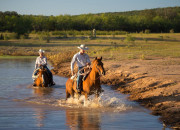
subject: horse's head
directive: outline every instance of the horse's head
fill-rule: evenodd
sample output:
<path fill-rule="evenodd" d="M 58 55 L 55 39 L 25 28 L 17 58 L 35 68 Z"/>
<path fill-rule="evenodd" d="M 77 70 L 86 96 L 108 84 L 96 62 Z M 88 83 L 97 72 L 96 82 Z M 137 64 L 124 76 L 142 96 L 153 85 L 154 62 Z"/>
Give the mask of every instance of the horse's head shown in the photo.
<path fill-rule="evenodd" d="M 105 75 L 105 72 L 102 61 L 102 56 L 101 58 L 97 58 L 97 56 L 93 62 L 93 67 L 98 71 L 100 75 L 103 74 L 101 75 Z"/>
<path fill-rule="evenodd" d="M 41 65 L 39 69 L 39 71 L 44 72 L 46 71 L 45 66 Z"/>
<path fill-rule="evenodd" d="M 38 78 L 40 83 L 38 84 L 41 85 L 43 87 L 47 87 L 48 85 L 48 83 L 49 79 L 48 81 L 47 68 L 46 70 L 45 66 L 40 66 L 39 70 L 38 71 Z"/>
<path fill-rule="evenodd" d="M 44 73 L 46 70 L 44 66 L 40 66 L 40 67 L 38 71 L 39 76 L 40 75 L 44 74 Z"/>

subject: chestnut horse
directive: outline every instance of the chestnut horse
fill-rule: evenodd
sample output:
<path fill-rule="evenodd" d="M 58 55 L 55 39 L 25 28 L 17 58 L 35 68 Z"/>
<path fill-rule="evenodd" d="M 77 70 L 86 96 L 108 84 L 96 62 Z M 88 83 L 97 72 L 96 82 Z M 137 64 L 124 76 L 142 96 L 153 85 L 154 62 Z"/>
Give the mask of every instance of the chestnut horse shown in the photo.
<path fill-rule="evenodd" d="M 97 58 L 97 56 L 94 61 L 92 63 L 92 69 L 88 76 L 86 78 L 83 82 L 82 84 L 84 85 L 82 87 L 83 89 L 81 93 L 83 95 L 85 95 L 85 98 L 87 101 L 88 95 L 95 94 L 97 98 L 102 91 L 100 83 L 100 77 L 101 75 L 105 75 L 105 72 L 102 61 L 102 56 L 101 58 Z M 69 78 L 66 83 L 66 101 L 70 96 L 74 97 L 74 93 L 78 93 L 76 87 L 77 89 L 76 85 L 77 87 L 77 81 L 73 81 L 75 80 Z"/>
<path fill-rule="evenodd" d="M 48 76 L 47 70 L 43 67 L 45 66 L 41 66 L 38 71 L 38 75 L 37 73 L 38 76 L 36 80 L 34 81 L 36 85 L 36 86 L 43 87 L 50 87 L 51 85 L 51 81 L 49 77 Z"/>

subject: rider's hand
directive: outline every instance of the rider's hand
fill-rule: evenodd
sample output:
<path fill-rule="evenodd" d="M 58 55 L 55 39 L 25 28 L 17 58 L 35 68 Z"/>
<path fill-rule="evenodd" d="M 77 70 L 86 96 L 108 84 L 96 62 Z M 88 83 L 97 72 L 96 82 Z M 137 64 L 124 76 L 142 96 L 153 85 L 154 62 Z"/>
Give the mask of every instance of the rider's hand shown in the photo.
<path fill-rule="evenodd" d="M 88 68 L 90 68 L 90 65 L 85 66 Z"/>
<path fill-rule="evenodd" d="M 90 68 L 90 63 L 86 63 L 86 67 Z"/>

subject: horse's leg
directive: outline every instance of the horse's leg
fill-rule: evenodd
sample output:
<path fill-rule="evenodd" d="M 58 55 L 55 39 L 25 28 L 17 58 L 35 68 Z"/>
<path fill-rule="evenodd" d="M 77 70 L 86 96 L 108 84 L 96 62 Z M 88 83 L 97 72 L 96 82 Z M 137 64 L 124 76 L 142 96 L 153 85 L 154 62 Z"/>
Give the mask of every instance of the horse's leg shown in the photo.
<path fill-rule="evenodd" d="M 98 92 L 95 94 L 96 100 L 99 96 L 99 93 Z"/>
<path fill-rule="evenodd" d="M 96 90 L 95 97 L 98 101 L 98 98 L 101 92 L 101 88 L 100 86 L 98 90 Z"/>
<path fill-rule="evenodd" d="M 71 97 L 74 98 L 74 91 L 72 89 Z"/>
<path fill-rule="evenodd" d="M 85 100 L 88 100 L 88 95 L 89 94 L 85 93 Z"/>
<path fill-rule="evenodd" d="M 67 90 L 66 93 L 66 101 L 70 96 L 70 94 Z"/>

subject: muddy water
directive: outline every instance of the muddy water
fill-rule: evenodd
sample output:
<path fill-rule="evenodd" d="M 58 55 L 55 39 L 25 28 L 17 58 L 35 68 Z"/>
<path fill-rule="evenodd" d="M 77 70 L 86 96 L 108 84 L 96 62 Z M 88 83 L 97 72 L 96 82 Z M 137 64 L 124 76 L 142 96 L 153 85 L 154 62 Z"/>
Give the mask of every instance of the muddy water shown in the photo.
<path fill-rule="evenodd" d="M 0 59 L 0 124 L 0 129 L 11 129 L 15 130 L 24 129 L 85 129 L 89 128 L 94 129 L 130 129 L 145 130 L 152 129 L 163 129 L 162 124 L 158 121 L 158 117 L 150 115 L 148 110 L 141 107 L 137 104 L 133 102 L 128 101 L 126 95 L 123 95 L 113 90 L 108 86 L 102 86 L 105 91 L 97 101 L 91 96 L 88 101 L 84 101 L 84 97 L 83 96 L 79 99 L 70 99 L 67 101 L 65 101 L 65 83 L 67 79 L 62 77 L 56 76 L 54 78 L 56 85 L 52 88 L 38 88 L 32 87 L 32 81 L 31 77 L 34 67 L 34 63 L 35 59 Z"/>

